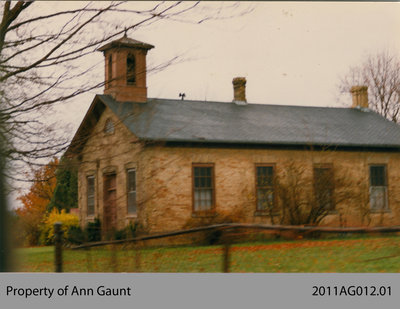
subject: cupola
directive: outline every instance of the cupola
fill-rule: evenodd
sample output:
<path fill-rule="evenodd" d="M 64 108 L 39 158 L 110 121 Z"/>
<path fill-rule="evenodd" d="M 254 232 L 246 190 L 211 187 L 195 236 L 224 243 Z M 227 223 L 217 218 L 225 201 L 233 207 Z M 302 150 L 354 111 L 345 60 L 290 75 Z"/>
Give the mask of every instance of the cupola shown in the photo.
<path fill-rule="evenodd" d="M 125 35 L 121 38 L 111 42 L 97 49 L 104 53 L 105 61 L 105 86 L 104 93 L 112 96 L 116 101 L 125 102 L 129 101 L 134 102 L 147 102 L 146 67 L 146 59 L 147 51 L 155 47 L 149 44 L 145 43 L 129 38 Z"/>

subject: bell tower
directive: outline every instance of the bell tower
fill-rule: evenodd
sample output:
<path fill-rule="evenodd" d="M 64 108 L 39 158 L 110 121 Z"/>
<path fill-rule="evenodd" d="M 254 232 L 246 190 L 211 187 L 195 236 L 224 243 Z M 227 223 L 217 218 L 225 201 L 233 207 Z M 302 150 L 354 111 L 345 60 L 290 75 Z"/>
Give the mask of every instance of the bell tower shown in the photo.
<path fill-rule="evenodd" d="M 104 93 L 112 96 L 116 101 L 125 102 L 129 101 L 134 102 L 147 102 L 146 67 L 146 59 L 147 51 L 155 47 L 152 45 L 128 38 L 126 34 L 121 38 L 111 42 L 97 49 L 103 52 L 105 59 L 105 86 Z"/>

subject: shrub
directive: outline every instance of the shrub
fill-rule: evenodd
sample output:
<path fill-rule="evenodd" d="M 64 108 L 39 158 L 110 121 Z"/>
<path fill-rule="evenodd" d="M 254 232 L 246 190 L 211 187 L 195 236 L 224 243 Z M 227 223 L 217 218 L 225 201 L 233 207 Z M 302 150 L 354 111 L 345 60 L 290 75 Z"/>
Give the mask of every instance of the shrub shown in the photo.
<path fill-rule="evenodd" d="M 222 235 L 222 231 L 220 230 L 212 230 L 210 231 L 206 231 L 204 236 L 205 238 L 205 245 L 212 245 L 219 244 L 221 240 Z"/>
<path fill-rule="evenodd" d="M 137 233 L 138 224 L 136 222 L 135 224 L 129 223 L 129 225 L 122 229 L 115 232 L 115 240 L 120 240 L 124 239 L 135 238 Z"/>
<path fill-rule="evenodd" d="M 100 219 L 96 218 L 95 218 L 94 222 L 88 222 L 88 223 L 85 229 L 86 239 L 89 242 L 93 242 L 102 240 L 101 239 L 101 224 Z"/>
<path fill-rule="evenodd" d="M 84 243 L 86 238 L 85 234 L 80 227 L 81 226 L 70 226 L 68 230 L 68 237 L 66 240 L 70 243 L 76 245 L 78 245 Z"/>
<path fill-rule="evenodd" d="M 216 213 L 215 216 L 207 217 L 192 218 L 187 221 L 183 228 L 186 229 L 206 226 L 211 225 L 227 223 L 239 223 L 245 218 L 245 214 L 243 209 L 235 210 L 230 213 Z M 199 242 L 204 245 L 212 245 L 224 243 L 226 240 L 224 236 L 224 232 L 220 230 L 206 230 L 208 231 L 199 232 L 193 237 L 192 241 Z"/>
<path fill-rule="evenodd" d="M 77 216 L 73 214 L 66 213 L 65 210 L 58 211 L 57 209 L 53 209 L 46 217 L 42 226 L 41 233 L 41 243 L 47 245 L 54 244 L 54 223 L 58 222 L 62 222 L 63 241 L 66 241 L 69 237 L 69 231 L 72 226 L 79 227 L 79 220 Z"/>

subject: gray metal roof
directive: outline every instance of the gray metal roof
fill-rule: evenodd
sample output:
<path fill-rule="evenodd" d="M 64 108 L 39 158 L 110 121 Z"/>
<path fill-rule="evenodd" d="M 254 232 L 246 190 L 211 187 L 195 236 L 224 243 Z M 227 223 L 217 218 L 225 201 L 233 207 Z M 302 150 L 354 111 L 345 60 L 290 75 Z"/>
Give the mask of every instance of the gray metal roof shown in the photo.
<path fill-rule="evenodd" d="M 234 103 L 172 100 L 166 99 L 148 99 L 147 103 L 117 102 L 109 95 L 96 96 L 120 118 L 133 134 L 142 139 L 181 142 L 238 143 L 274 145 L 318 145 L 395 148 L 400 148 L 400 126 L 385 119 L 372 111 L 362 111 L 358 109 L 277 105 L 249 104 L 242 106 Z"/>

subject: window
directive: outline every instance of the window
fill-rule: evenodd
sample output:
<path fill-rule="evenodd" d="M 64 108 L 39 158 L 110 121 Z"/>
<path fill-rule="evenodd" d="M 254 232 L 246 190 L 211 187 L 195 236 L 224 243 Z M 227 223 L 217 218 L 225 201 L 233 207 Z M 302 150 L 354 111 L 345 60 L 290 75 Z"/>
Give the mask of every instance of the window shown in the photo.
<path fill-rule="evenodd" d="M 93 216 L 95 212 L 95 177 L 93 176 L 88 176 L 87 179 L 87 216 Z"/>
<path fill-rule="evenodd" d="M 107 86 L 110 87 L 110 84 L 112 80 L 112 55 L 109 55 L 108 60 L 108 82 Z"/>
<path fill-rule="evenodd" d="M 132 85 L 136 83 L 136 63 L 134 55 L 130 54 L 128 54 L 127 61 L 127 83 L 128 85 Z"/>
<path fill-rule="evenodd" d="M 270 165 L 256 165 L 256 196 L 257 200 L 256 211 L 269 211 L 274 210 L 275 205 L 274 200 L 274 166 Z"/>
<path fill-rule="evenodd" d="M 331 211 L 335 209 L 334 198 L 333 200 L 334 187 L 333 170 L 332 166 L 325 165 L 323 166 L 318 166 L 314 167 L 314 190 L 316 205 L 317 209 L 325 210 L 329 210 Z"/>
<path fill-rule="evenodd" d="M 386 165 L 370 165 L 370 202 L 371 210 L 378 211 L 384 210 L 388 210 L 387 193 L 387 182 Z"/>
<path fill-rule="evenodd" d="M 112 120 L 111 119 L 107 119 L 105 124 L 104 131 L 106 134 L 110 134 L 114 133 L 114 124 Z"/>
<path fill-rule="evenodd" d="M 215 193 L 214 184 L 214 173 L 212 164 L 194 164 L 193 167 L 193 212 L 202 212 L 211 211 L 214 207 L 214 191 Z"/>
<path fill-rule="evenodd" d="M 128 170 L 127 171 L 127 209 L 128 215 L 134 215 L 137 213 L 136 194 L 136 170 L 134 169 L 130 169 Z"/>

